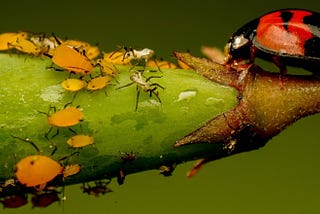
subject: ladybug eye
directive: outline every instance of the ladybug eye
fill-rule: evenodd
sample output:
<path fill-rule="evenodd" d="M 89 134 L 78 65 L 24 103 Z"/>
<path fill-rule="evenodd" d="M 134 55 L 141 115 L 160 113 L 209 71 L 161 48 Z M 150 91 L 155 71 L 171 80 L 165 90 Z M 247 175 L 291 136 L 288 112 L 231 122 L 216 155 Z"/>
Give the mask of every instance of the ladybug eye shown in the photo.
<path fill-rule="evenodd" d="M 233 41 L 232 46 L 233 49 L 237 49 L 242 47 L 247 44 L 248 44 L 249 40 L 242 35 L 244 34 L 239 35 L 241 36 L 235 36 Z"/>

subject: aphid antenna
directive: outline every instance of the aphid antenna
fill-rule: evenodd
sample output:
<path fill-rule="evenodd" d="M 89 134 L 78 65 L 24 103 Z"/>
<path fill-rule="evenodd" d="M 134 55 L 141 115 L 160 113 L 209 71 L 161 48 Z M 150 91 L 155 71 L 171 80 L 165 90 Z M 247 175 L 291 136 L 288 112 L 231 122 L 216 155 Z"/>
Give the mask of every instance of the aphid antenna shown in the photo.
<path fill-rule="evenodd" d="M 53 32 L 52 35 L 55 40 L 58 44 L 59 45 L 63 44 L 62 43 L 56 36 Z"/>
<path fill-rule="evenodd" d="M 124 46 L 119 46 L 119 48 L 111 53 L 109 56 L 109 58 L 112 58 L 113 55 L 123 49 L 124 49 Z M 122 62 L 124 60 L 123 58 Z"/>
<path fill-rule="evenodd" d="M 70 158 L 75 155 L 79 155 L 80 153 L 81 152 L 77 151 L 75 152 L 74 152 L 69 155 L 63 157 L 59 159 L 58 158 L 58 162 L 60 162 Z"/>
<path fill-rule="evenodd" d="M 31 141 L 27 138 L 22 138 L 12 135 L 10 136 L 16 139 L 18 139 L 22 141 L 26 142 L 30 144 L 36 149 L 38 153 L 41 153 L 40 149 L 37 147 L 35 143 Z"/>
<path fill-rule="evenodd" d="M 71 101 L 67 103 L 64 105 L 64 109 L 69 105 L 71 105 L 75 99 L 78 93 L 74 93 L 74 94 Z M 77 106 L 75 107 L 78 108 L 81 106 L 79 105 Z"/>

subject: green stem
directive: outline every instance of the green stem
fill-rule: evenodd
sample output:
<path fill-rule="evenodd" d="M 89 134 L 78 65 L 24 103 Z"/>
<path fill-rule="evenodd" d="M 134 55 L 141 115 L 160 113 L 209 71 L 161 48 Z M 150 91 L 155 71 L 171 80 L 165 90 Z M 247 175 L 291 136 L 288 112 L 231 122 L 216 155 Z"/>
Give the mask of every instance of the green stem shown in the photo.
<path fill-rule="evenodd" d="M 77 93 L 73 101 L 75 93 L 64 90 L 59 84 L 69 76 L 68 72 L 55 71 L 46 67 L 51 66 L 51 60 L 19 55 L 0 54 L 0 76 L 1 82 L 0 93 L 1 97 L 0 126 L 0 155 L 0 181 L 4 181 L 15 177 L 14 172 L 15 164 L 25 156 L 38 153 L 32 146 L 12 136 L 27 138 L 38 146 L 44 155 L 50 155 L 53 144 L 57 146 L 57 150 L 51 158 L 58 160 L 71 154 L 75 151 L 79 151 L 79 155 L 75 155 L 66 159 L 62 164 L 80 164 L 81 168 L 80 173 L 66 178 L 64 184 L 82 183 L 87 181 L 114 177 L 118 175 L 120 168 L 127 174 L 150 169 L 157 169 L 162 165 L 167 165 L 195 159 L 207 156 L 208 149 L 215 150 L 215 145 L 202 145 L 195 148 L 182 148 L 178 149 L 173 147 L 175 141 L 203 125 L 213 117 L 233 108 L 236 104 L 236 90 L 222 85 L 213 83 L 191 70 L 171 69 L 165 69 L 155 72 L 144 72 L 144 76 L 161 76 L 161 78 L 152 78 L 151 82 L 160 84 L 165 89 L 157 88 L 161 104 L 154 94 L 150 99 L 149 93 L 141 90 L 137 112 L 135 109 L 137 93 L 135 84 L 120 89 L 116 89 L 131 82 L 130 78 L 129 67 L 120 67 L 120 73 L 106 89 L 91 92 L 84 89 Z M 51 127 L 47 121 L 46 115 L 39 112 L 47 112 L 50 106 L 54 106 L 58 110 L 73 100 L 71 106 L 78 106 L 83 113 L 84 120 L 71 128 L 78 134 L 88 134 L 94 136 L 94 144 L 80 149 L 73 149 L 66 142 L 74 134 L 66 128 L 59 128 L 59 134 L 51 140 L 46 139 L 45 135 Z M 127 152 L 136 154 L 136 160 L 131 163 L 127 163 L 121 159 Z M 49 138 L 55 133 L 56 128 L 52 129 Z"/>

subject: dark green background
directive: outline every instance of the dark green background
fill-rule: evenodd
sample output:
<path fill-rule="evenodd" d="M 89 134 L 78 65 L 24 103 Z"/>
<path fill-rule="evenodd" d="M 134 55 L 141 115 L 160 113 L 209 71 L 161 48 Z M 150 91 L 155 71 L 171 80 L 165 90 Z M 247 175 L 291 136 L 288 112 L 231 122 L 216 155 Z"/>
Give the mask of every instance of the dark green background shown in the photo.
<path fill-rule="evenodd" d="M 316 115 L 300 120 L 270 141 L 267 146 L 257 151 L 237 155 L 207 164 L 193 179 L 186 179 L 185 172 L 192 167 L 192 162 L 178 166 L 172 177 L 166 178 L 159 176 L 157 171 L 149 171 L 128 176 L 124 185 L 119 187 L 114 180 L 111 185 L 114 192 L 99 198 L 82 194 L 78 185 L 66 188 L 67 199 L 63 207 L 56 204 L 46 209 L 31 209 L 30 205 L 14 210 L 1 210 L 2 213 L 60 213 L 97 213 L 185 213 L 247 213 L 319 213 L 320 186 L 319 159 L 320 146 L 319 142 L 320 134 L 319 128 L 320 116 Z M 7 0 L 0 3 L 1 32 L 25 30 L 36 32 L 53 32 L 59 36 L 83 40 L 93 43 L 99 43 L 100 49 L 108 51 L 113 50 L 119 45 L 138 47 L 148 47 L 154 49 L 158 56 L 170 59 L 172 50 L 189 50 L 195 55 L 200 55 L 200 45 L 211 45 L 223 48 L 228 37 L 239 27 L 248 21 L 268 11 L 283 8 L 303 8 L 320 11 L 320 2 L 316 0 L 295 1 L 291 0 L 245 1 L 211 1 L 207 0 L 187 1 L 164 0 L 160 1 L 128 1 L 124 0 L 100 1 L 93 0 L 87 1 L 44 1 L 17 1 Z"/>

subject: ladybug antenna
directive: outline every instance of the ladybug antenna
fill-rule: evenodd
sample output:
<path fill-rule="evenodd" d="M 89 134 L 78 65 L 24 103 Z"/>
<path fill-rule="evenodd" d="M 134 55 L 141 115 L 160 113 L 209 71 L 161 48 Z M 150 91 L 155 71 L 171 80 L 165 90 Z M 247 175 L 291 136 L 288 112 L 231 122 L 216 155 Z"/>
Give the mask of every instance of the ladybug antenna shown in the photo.
<path fill-rule="evenodd" d="M 11 135 L 13 138 L 18 139 L 22 141 L 26 142 L 30 144 L 40 153 L 40 150 L 39 149 L 34 142 L 31 141 L 27 138 L 22 138 L 15 136 Z"/>

